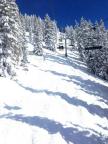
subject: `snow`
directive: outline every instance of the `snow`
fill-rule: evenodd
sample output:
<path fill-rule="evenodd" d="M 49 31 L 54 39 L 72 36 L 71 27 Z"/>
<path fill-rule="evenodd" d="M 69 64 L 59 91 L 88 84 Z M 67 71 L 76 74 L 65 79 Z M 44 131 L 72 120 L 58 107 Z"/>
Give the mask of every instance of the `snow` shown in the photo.
<path fill-rule="evenodd" d="M 53 53 L 47 50 L 44 50 L 45 55 L 44 58 L 37 56 L 30 55 L 29 58 L 28 71 L 26 71 L 21 68 L 18 71 L 17 76 L 14 81 L 4 78 L 0 77 L 0 144 L 64 144 L 108 144 L 108 83 L 91 75 L 87 70 L 86 65 L 82 62 L 79 59 L 78 53 L 75 51 L 69 52 L 69 57 L 65 58 L 63 54 L 65 51 Z"/>
<path fill-rule="evenodd" d="M 33 45 L 29 43 L 27 43 L 27 50 L 30 52 L 32 52 L 34 49 Z"/>

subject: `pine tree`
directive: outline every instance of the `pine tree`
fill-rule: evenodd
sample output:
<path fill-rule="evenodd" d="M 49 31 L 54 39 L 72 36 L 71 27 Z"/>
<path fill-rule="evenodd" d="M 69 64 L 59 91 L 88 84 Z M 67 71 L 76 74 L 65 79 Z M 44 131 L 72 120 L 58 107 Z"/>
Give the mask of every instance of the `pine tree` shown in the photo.
<path fill-rule="evenodd" d="M 34 44 L 33 42 L 34 46 L 34 53 L 38 55 L 42 55 L 42 47 L 43 37 L 43 33 L 41 25 L 41 21 L 40 18 L 35 18 L 35 22 L 34 35 Z"/>
<path fill-rule="evenodd" d="M 45 26 L 44 36 L 44 40 L 46 45 L 46 48 L 51 49 L 49 50 L 55 51 L 56 47 L 55 48 L 57 41 L 57 28 L 55 27 L 57 27 L 55 22 L 51 20 L 49 16 L 47 15 L 46 14 L 44 22 Z"/>
<path fill-rule="evenodd" d="M 1 70 L 1 75 L 3 76 L 14 75 L 14 73 L 12 69 L 14 69 L 15 65 L 17 65 L 18 64 L 20 60 L 21 52 L 20 37 L 21 34 L 20 31 L 21 24 L 19 15 L 19 11 L 17 6 L 15 2 L 15 0 L 1 0 L 0 3 L 0 15 L 1 19 L 0 24 L 0 32 L 2 44 L 1 42 L 1 52 L 0 56 L 1 56 L 0 60 Z"/>
<path fill-rule="evenodd" d="M 27 41 L 26 30 L 24 18 L 21 14 L 20 17 L 22 25 L 22 31 L 21 29 L 22 33 L 22 36 L 21 34 L 22 39 L 21 43 L 22 41 L 22 58 L 21 62 L 22 60 L 22 65 L 24 65 L 28 62 L 27 57 Z"/>
<path fill-rule="evenodd" d="M 81 21 L 80 26 L 76 25 L 75 30 L 76 34 L 76 38 L 79 52 L 81 57 L 83 61 L 85 61 L 89 70 L 89 71 L 102 78 L 108 80 L 108 65 L 107 67 L 108 61 L 108 33 L 105 28 L 104 23 L 101 19 L 100 23 L 96 22 L 95 27 L 89 20 L 89 22 L 85 20 L 82 17 Z M 96 47 L 98 48 L 96 49 L 90 49 L 88 50 L 86 49 L 90 47 L 94 48 Z M 99 49 L 98 47 L 100 46 L 103 48 Z"/>
<path fill-rule="evenodd" d="M 75 47 L 75 31 L 73 27 L 74 26 L 67 26 L 65 29 L 65 31 L 67 39 L 70 39 L 71 40 L 71 44 L 70 45 Z"/>
<path fill-rule="evenodd" d="M 93 58 L 94 62 L 93 64 L 94 66 L 94 70 L 96 75 L 100 76 L 101 78 L 108 79 L 108 65 L 107 67 L 108 61 L 108 41 L 107 32 L 104 25 L 104 22 L 101 20 L 99 24 L 97 22 L 96 25 L 95 35 L 96 41 L 95 43 L 100 46 L 102 46 L 102 49 L 99 49 L 95 50 L 94 59 Z"/>
<path fill-rule="evenodd" d="M 94 40 L 93 33 L 94 35 L 93 25 L 89 20 L 89 22 L 87 21 L 83 18 L 82 18 L 79 26 L 78 23 L 75 27 L 75 36 L 77 43 L 78 50 L 80 54 L 81 58 L 83 61 L 87 61 L 89 53 L 89 51 L 84 50 L 88 47 L 93 46 Z"/>

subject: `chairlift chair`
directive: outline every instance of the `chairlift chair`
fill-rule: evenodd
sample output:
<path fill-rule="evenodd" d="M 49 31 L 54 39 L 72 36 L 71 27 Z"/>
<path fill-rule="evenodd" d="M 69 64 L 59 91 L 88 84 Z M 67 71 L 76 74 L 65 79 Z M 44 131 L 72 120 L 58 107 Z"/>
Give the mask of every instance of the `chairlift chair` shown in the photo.
<path fill-rule="evenodd" d="M 90 47 L 86 47 L 85 50 L 91 50 L 102 49 L 102 46 L 94 46 Z"/>

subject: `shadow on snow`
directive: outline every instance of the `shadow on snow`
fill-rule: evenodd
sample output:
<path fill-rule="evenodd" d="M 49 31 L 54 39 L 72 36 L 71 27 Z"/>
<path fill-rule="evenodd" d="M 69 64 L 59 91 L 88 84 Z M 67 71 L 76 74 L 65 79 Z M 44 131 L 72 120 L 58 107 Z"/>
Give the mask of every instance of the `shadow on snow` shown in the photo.
<path fill-rule="evenodd" d="M 17 106 L 13 106 L 5 105 L 4 108 L 8 110 L 20 110 L 21 108 Z"/>
<path fill-rule="evenodd" d="M 68 66 L 70 66 L 76 69 L 80 70 L 84 72 L 86 72 L 89 74 L 91 73 L 87 72 L 87 70 L 86 65 L 82 62 L 78 59 L 80 58 L 76 58 L 69 55 L 67 58 L 65 56 L 51 55 L 47 55 L 46 60 L 51 61 L 56 63 L 61 64 Z"/>
<path fill-rule="evenodd" d="M 20 84 L 20 86 L 33 93 L 46 93 L 47 95 L 54 96 L 58 96 L 62 98 L 64 100 L 69 104 L 75 105 L 76 106 L 80 106 L 84 107 L 87 111 L 94 115 L 97 115 L 101 117 L 104 117 L 108 118 L 108 109 L 102 108 L 100 106 L 92 104 L 88 104 L 88 103 L 82 100 L 78 99 L 74 97 L 70 97 L 65 93 L 59 92 L 55 92 L 48 90 L 38 90 L 28 87 L 24 87 L 24 86 Z"/>
<path fill-rule="evenodd" d="M 99 97 L 101 102 L 103 102 L 107 104 L 108 104 L 108 87 L 99 83 L 96 82 L 89 79 L 86 80 L 81 78 L 80 76 L 71 75 L 60 73 L 56 71 L 50 70 L 45 70 L 45 72 L 48 72 L 53 74 L 54 75 L 59 76 L 57 77 L 62 77 L 62 80 L 69 82 L 72 82 L 81 87 L 79 88 L 86 93 L 91 94 L 89 95 L 94 95 Z M 31 91 L 33 92 L 32 89 Z M 44 71 L 43 69 L 42 71 Z"/>
<path fill-rule="evenodd" d="M 47 118 L 40 117 L 36 116 L 30 117 L 31 116 L 16 115 L 10 114 L 8 115 L 2 116 L 8 119 L 10 119 L 21 122 L 28 124 L 32 126 L 36 126 L 40 128 L 45 129 L 49 134 L 53 134 L 60 133 L 64 140 L 69 144 L 71 142 L 75 143 L 76 144 L 106 144 L 106 143 L 108 140 L 108 139 L 103 136 L 100 134 L 96 132 L 96 134 L 90 133 L 91 129 L 86 129 L 82 131 L 79 130 L 77 125 L 73 125 L 72 127 L 65 127 L 60 123 L 54 121 Z M 94 133 L 94 130 L 93 131 Z"/>
<path fill-rule="evenodd" d="M 47 133 L 54 134 L 55 134 L 59 132 L 63 138 L 68 144 L 71 142 L 77 144 L 104 144 L 108 143 L 108 138 L 106 138 L 100 134 L 96 132 L 94 133 L 96 134 L 91 134 L 90 131 L 94 132 L 94 130 L 88 129 L 83 129 L 83 131 L 79 130 L 79 126 L 75 125 L 72 124 L 72 127 L 68 127 L 64 126 L 60 123 L 54 121 L 47 118 L 45 118 L 37 116 L 29 117 L 31 116 L 16 115 L 11 114 L 7 115 L 1 116 L 1 118 L 3 117 L 18 121 L 26 123 L 32 126 L 36 126 L 44 129 L 49 132 Z M 79 86 L 81 90 L 91 95 L 95 95 L 102 99 L 99 100 L 106 103 L 108 102 L 108 95 L 107 97 L 108 91 L 108 87 L 96 82 L 89 79 L 87 80 L 85 80 L 78 76 L 65 74 L 57 72 L 57 71 L 46 70 L 45 72 L 49 72 L 53 74 L 54 75 L 62 77 L 62 80 L 69 82 L 72 82 Z M 71 97 L 65 93 L 59 92 L 55 92 L 48 90 L 37 90 L 30 87 L 27 87 L 19 83 L 18 83 L 20 86 L 29 91 L 33 93 L 45 93 L 50 96 L 57 96 L 61 97 L 61 99 L 66 101 L 69 105 L 70 104 L 77 106 L 81 106 L 84 107 L 87 111 L 93 115 L 97 115 L 101 117 L 105 117 L 108 118 L 108 109 L 104 109 L 97 105 L 92 104 L 88 104 L 88 103 L 82 100 L 78 99 L 74 97 Z M 60 64 L 71 66 L 86 73 L 88 73 L 86 68 L 85 66 L 78 58 L 72 57 L 73 60 L 71 62 L 71 57 L 70 57 L 66 59 L 65 57 L 61 56 L 62 57 L 58 56 L 47 55 L 46 60 L 48 60 L 59 63 Z M 107 130 L 108 128 L 102 126 L 97 124 L 97 126 L 105 130 Z"/>
<path fill-rule="evenodd" d="M 94 95 L 101 97 L 100 101 L 102 101 L 106 103 L 107 105 L 108 103 L 108 87 L 105 86 L 99 83 L 96 83 L 96 82 L 89 79 L 87 80 L 85 80 L 78 76 L 65 74 L 57 72 L 58 71 L 49 70 L 45 70 L 45 72 L 49 72 L 53 74 L 54 75 L 62 77 L 63 79 L 64 80 L 68 82 L 74 82 L 75 84 L 80 86 L 83 91 L 91 95 L 91 94 Z M 60 64 L 67 65 L 79 70 L 84 71 L 82 72 L 89 74 L 87 75 L 92 75 L 94 78 L 95 76 L 88 72 L 85 64 L 82 62 L 80 60 L 74 53 L 73 55 L 69 55 L 68 58 L 64 57 L 65 56 L 51 55 L 47 55 L 47 60 L 49 60 Z M 69 79 L 66 79 L 67 78 Z"/>

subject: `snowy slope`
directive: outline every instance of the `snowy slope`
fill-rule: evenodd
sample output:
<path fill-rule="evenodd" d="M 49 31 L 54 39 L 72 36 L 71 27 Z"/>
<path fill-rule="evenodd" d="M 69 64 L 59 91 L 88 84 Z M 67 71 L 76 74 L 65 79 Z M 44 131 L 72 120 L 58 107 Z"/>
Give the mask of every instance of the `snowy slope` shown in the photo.
<path fill-rule="evenodd" d="M 67 59 L 62 54 L 58 53 L 52 53 L 47 50 L 44 54 L 44 58 L 40 57 L 32 56 L 29 57 L 29 62 L 28 67 L 29 71 L 26 71 L 19 69 L 18 74 L 16 81 L 12 81 L 4 78 L 0 78 L 0 144 L 108 144 L 108 83 L 105 82 L 89 74 L 87 71 L 85 64 L 80 61 L 77 52 L 72 52 Z"/>

